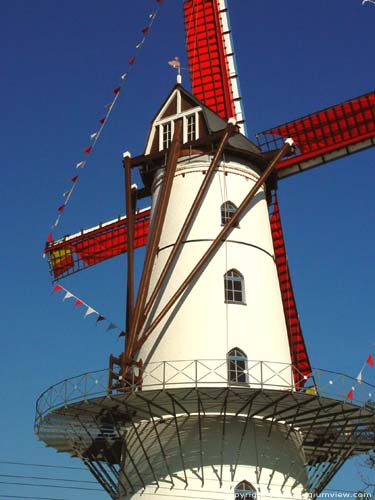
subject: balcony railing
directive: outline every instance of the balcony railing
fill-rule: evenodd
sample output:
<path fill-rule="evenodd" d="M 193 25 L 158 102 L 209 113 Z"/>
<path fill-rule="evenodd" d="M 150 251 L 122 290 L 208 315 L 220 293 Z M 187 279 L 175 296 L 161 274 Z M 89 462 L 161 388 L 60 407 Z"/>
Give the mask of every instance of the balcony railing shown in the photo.
<path fill-rule="evenodd" d="M 134 375 L 134 381 L 127 381 L 123 388 L 115 391 L 108 390 L 109 370 L 107 369 L 90 372 L 64 380 L 52 386 L 42 393 L 36 404 L 36 425 L 42 417 L 56 409 L 80 401 L 113 394 L 119 394 L 125 391 L 137 391 L 164 390 L 188 387 L 197 388 L 220 387 L 237 387 L 267 390 L 292 391 L 336 399 L 350 403 L 375 407 L 375 386 L 340 373 L 318 369 L 313 369 L 310 377 L 301 377 L 301 382 L 296 384 L 293 375 L 297 370 L 290 364 L 272 362 L 248 360 L 240 382 L 231 382 L 228 378 L 228 360 L 212 360 L 205 360 L 167 361 L 150 363 L 144 368 L 142 388 L 137 383 L 138 378 Z"/>

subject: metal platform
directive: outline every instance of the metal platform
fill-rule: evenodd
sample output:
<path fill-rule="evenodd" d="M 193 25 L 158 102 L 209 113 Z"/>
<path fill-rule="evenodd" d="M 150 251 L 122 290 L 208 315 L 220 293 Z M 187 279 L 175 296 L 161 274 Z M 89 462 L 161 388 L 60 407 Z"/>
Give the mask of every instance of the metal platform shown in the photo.
<path fill-rule="evenodd" d="M 201 446 L 204 439 L 204 420 L 214 415 L 221 415 L 223 443 L 226 427 L 235 419 L 242 430 L 236 446 L 236 455 L 239 460 L 247 426 L 251 420 L 262 421 L 270 433 L 277 427 L 287 441 L 297 434 L 306 457 L 306 468 L 309 478 L 308 492 L 316 494 L 320 493 L 348 457 L 368 452 L 375 445 L 375 404 L 372 400 L 375 387 L 364 382 L 356 387 L 351 400 L 346 399 L 356 380 L 344 375 L 315 369 L 301 390 L 291 390 L 289 379 L 284 381 L 284 373 L 291 373 L 291 366 L 278 363 L 260 362 L 249 363 L 248 373 L 251 384 L 225 384 L 216 377 L 216 386 L 212 377 L 221 373 L 226 360 L 168 362 L 147 366 L 149 373 L 161 373 L 165 377 L 141 388 L 131 384 L 123 390 L 110 392 L 107 388 L 108 370 L 103 370 L 68 379 L 50 388 L 41 395 L 37 403 L 35 430 L 41 440 L 58 451 L 80 457 L 108 493 L 115 499 L 119 483 L 122 489 L 131 492 L 145 486 L 144 478 L 145 472 L 137 469 L 137 464 L 131 455 L 131 446 L 125 449 L 133 469 L 131 475 L 121 474 L 123 448 L 127 431 L 131 428 L 138 447 L 142 448 L 149 478 L 158 486 L 158 479 L 153 470 L 152 461 L 142 443 L 142 432 L 153 432 L 172 487 L 174 478 L 172 465 L 164 448 L 160 424 L 179 436 L 182 419 L 193 418 L 197 421 Z M 193 366 L 185 380 L 171 376 L 171 372 L 181 375 L 183 368 Z M 267 373 L 267 378 L 255 380 L 250 373 L 256 369 L 256 373 Z M 185 473 L 186 487 L 188 482 L 184 464 L 184 450 L 180 449 L 181 464 Z M 232 481 L 235 477 L 237 464 L 232 464 Z M 274 376 L 270 378 L 270 367 L 273 367 Z M 201 374 L 204 366 L 207 372 L 205 377 Z M 192 379 L 191 372 L 201 376 Z M 187 378 L 191 384 L 187 388 Z"/>

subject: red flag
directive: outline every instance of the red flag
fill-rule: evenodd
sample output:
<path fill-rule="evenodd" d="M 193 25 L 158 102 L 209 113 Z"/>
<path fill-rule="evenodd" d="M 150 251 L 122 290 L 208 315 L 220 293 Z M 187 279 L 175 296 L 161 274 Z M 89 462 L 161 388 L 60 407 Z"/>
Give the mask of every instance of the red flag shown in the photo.
<path fill-rule="evenodd" d="M 366 362 L 368 364 L 372 367 L 374 367 L 374 362 L 372 354 L 370 354 L 367 359 Z"/>
<path fill-rule="evenodd" d="M 115 87 L 117 88 L 113 89 L 113 93 L 115 94 L 119 94 L 121 89 L 121 87 Z"/>
<path fill-rule="evenodd" d="M 58 208 L 58 210 L 59 212 L 63 212 L 65 208 L 66 205 L 64 204 L 62 205 Z"/>
<path fill-rule="evenodd" d="M 57 284 L 52 291 L 52 293 L 63 290 L 62 286 L 58 284 Z"/>
<path fill-rule="evenodd" d="M 129 61 L 129 65 L 133 65 L 135 61 L 135 57 L 132 57 Z"/>
<path fill-rule="evenodd" d="M 157 0 L 155 1 L 159 4 L 162 4 L 163 0 Z"/>
<path fill-rule="evenodd" d="M 76 307 L 83 304 L 83 302 L 79 299 L 77 299 L 74 304 L 74 307 Z"/>
<path fill-rule="evenodd" d="M 51 243 L 53 242 L 53 238 L 52 233 L 50 233 L 47 238 L 47 242 Z"/>
<path fill-rule="evenodd" d="M 97 319 L 96 322 L 99 322 L 105 320 L 105 317 L 99 314 Z"/>
<path fill-rule="evenodd" d="M 106 118 L 105 116 L 103 119 L 102 117 L 99 121 L 101 125 L 102 124 L 103 126 L 104 122 L 105 124 Z"/>
<path fill-rule="evenodd" d="M 146 27 L 141 30 L 144 35 L 146 36 L 149 32 L 150 28 L 148 27 Z"/>
<path fill-rule="evenodd" d="M 119 339 L 121 337 L 125 337 L 126 333 L 127 332 L 121 331 L 119 335 L 118 334 Z"/>
<path fill-rule="evenodd" d="M 75 183 L 77 180 L 79 176 L 77 175 L 70 179 L 71 180 L 71 182 Z"/>
<path fill-rule="evenodd" d="M 353 398 L 354 392 L 352 388 L 348 393 L 347 395 L 347 399 L 348 399 L 352 400 Z"/>
<path fill-rule="evenodd" d="M 90 146 L 88 147 L 83 150 L 84 153 L 89 154 L 90 154 L 93 148 L 91 147 L 93 146 Z"/>

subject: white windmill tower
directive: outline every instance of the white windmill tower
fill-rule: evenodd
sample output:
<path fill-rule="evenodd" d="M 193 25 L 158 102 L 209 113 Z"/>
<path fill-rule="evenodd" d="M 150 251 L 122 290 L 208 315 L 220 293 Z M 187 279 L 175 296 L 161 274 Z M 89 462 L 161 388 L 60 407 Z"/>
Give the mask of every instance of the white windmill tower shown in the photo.
<path fill-rule="evenodd" d="M 54 278 L 67 275 L 81 267 L 105 260 L 100 251 L 112 256 L 127 250 L 129 262 L 126 350 L 119 356 L 111 356 L 110 370 L 62 382 L 42 395 L 38 403 L 37 432 L 46 443 L 81 458 L 112 498 L 245 498 L 290 498 L 319 493 L 349 456 L 374 447 L 370 432 L 375 424 L 373 408 L 349 401 L 341 394 L 328 394 L 324 372 L 311 370 L 293 297 L 276 199 L 270 219 L 269 208 L 278 179 L 300 171 L 373 144 L 375 95 L 369 94 L 266 132 L 296 139 L 300 154 L 292 157 L 293 141 L 287 138 L 279 150 L 264 154 L 243 133 L 243 120 L 225 2 L 221 0 L 189 0 L 184 2 L 188 51 L 192 81 L 192 94 L 177 83 L 152 121 L 144 153 L 134 158 L 127 152 L 124 157 L 128 217 L 49 244 L 46 249 Z M 147 252 L 137 297 L 134 305 L 133 248 L 142 245 L 148 232 Z M 137 196 L 151 196 L 151 210 L 135 211 L 130 171 L 139 167 L 144 184 Z M 347 113 L 367 115 L 367 129 L 346 139 Z M 319 129 L 329 119 L 337 121 L 341 134 L 324 136 Z M 75 257 L 64 267 L 53 257 L 64 248 Z M 302 137 L 311 137 L 312 126 L 320 146 L 309 150 Z M 102 393 L 98 389 L 101 379 L 109 380 Z M 70 398 L 72 387 L 85 389 Z M 64 394 L 64 400 L 56 402 L 56 394 Z M 96 247 L 100 236 L 101 250 Z"/>

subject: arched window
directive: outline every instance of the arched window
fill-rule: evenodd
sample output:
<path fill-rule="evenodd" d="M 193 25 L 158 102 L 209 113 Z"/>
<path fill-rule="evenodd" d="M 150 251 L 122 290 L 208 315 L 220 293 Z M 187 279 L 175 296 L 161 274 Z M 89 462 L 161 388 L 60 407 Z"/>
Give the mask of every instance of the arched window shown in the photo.
<path fill-rule="evenodd" d="M 245 304 L 245 294 L 244 279 L 241 273 L 236 270 L 232 269 L 227 272 L 224 276 L 224 282 L 225 302 L 230 303 Z"/>
<path fill-rule="evenodd" d="M 228 362 L 228 378 L 229 382 L 234 383 L 248 383 L 248 375 L 247 371 L 248 367 L 247 358 L 246 354 L 243 351 L 236 347 L 230 351 L 227 356 Z"/>
<path fill-rule="evenodd" d="M 234 491 L 236 500 L 256 500 L 257 496 L 256 490 L 248 481 L 244 480 L 243 480 L 235 487 Z"/>
<path fill-rule="evenodd" d="M 221 206 L 221 225 L 225 225 L 226 222 L 232 218 L 237 209 L 236 205 L 230 201 L 225 201 Z M 238 222 L 234 224 L 234 227 L 239 227 L 239 226 Z"/>

